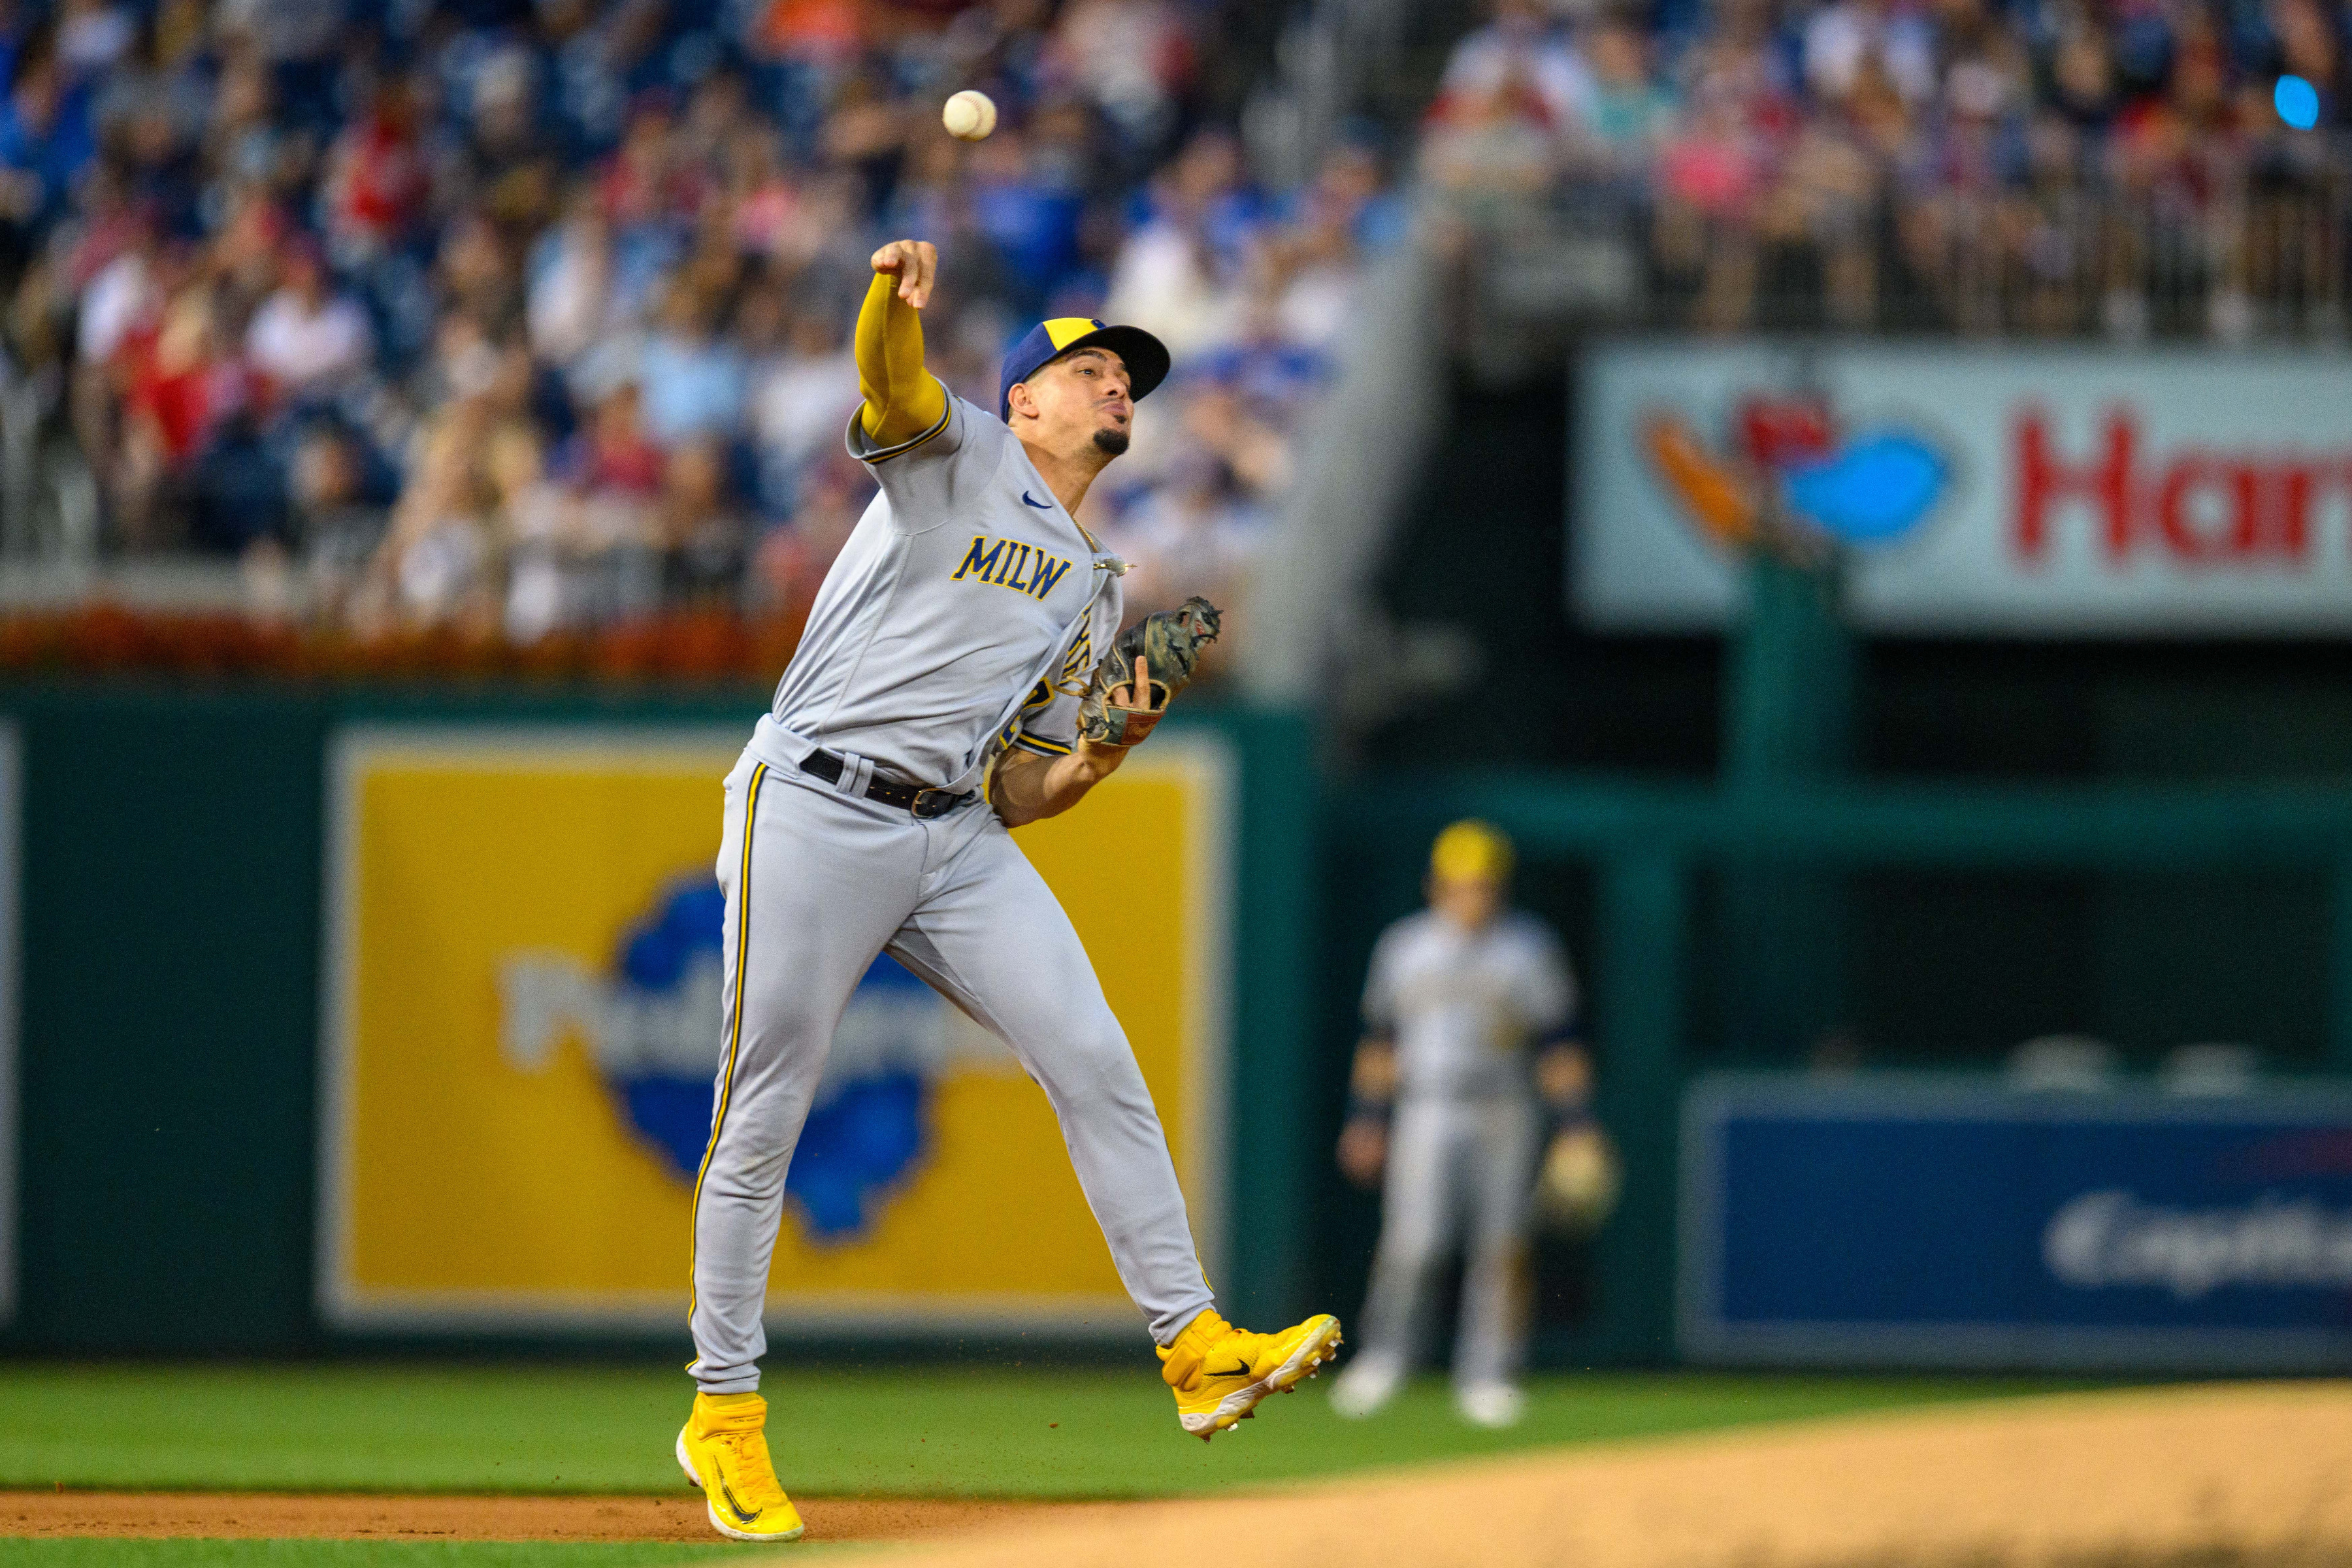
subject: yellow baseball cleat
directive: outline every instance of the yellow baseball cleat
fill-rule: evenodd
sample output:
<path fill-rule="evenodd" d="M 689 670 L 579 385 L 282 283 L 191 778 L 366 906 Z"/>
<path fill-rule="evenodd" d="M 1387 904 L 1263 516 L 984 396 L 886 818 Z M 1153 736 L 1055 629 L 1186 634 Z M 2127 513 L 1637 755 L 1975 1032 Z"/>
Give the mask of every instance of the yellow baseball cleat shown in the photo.
<path fill-rule="evenodd" d="M 1184 1329 L 1174 1344 L 1160 1350 L 1165 1381 L 1172 1391 L 1183 1429 L 1206 1440 L 1254 1415 L 1254 1407 L 1269 1394 L 1290 1392 L 1334 1356 L 1342 1338 L 1338 1319 L 1322 1313 L 1277 1334 L 1251 1333 L 1232 1327 L 1213 1309 L 1204 1310 Z"/>
<path fill-rule="evenodd" d="M 721 1535 L 743 1542 L 774 1542 L 796 1540 L 805 1526 L 775 1476 L 764 1436 L 765 1401 L 757 1394 L 714 1395 L 698 1393 L 691 1415 L 677 1439 L 676 1456 L 688 1481 L 705 1493 L 709 1521 Z"/>

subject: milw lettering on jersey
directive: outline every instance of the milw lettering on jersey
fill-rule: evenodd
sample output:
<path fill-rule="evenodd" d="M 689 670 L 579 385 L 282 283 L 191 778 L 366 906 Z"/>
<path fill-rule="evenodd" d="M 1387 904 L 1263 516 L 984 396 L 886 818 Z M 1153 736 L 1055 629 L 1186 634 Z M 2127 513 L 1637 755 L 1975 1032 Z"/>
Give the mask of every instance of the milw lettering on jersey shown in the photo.
<path fill-rule="evenodd" d="M 952 581 L 971 578 L 1023 592 L 1043 600 L 1070 569 L 1071 561 L 1047 554 L 1026 542 L 976 534 L 962 563 L 952 574 Z"/>

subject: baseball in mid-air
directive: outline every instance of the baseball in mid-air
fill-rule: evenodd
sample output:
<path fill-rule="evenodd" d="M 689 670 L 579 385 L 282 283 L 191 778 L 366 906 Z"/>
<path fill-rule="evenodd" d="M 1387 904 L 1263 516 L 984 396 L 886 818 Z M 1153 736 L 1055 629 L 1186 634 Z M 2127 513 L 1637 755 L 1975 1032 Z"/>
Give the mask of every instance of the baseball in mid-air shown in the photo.
<path fill-rule="evenodd" d="M 966 142 L 977 142 L 986 139 L 995 129 L 998 118 L 996 106 L 987 95 L 976 89 L 963 89 L 955 93 L 946 100 L 942 114 L 943 124 L 951 136 Z"/>

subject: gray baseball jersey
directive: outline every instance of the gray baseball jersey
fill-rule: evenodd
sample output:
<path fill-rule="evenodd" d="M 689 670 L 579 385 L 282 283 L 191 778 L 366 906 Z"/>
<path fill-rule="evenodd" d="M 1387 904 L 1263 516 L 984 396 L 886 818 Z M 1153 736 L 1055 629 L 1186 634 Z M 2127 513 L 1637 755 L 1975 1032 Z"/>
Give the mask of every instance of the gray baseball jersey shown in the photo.
<path fill-rule="evenodd" d="M 1528 1046 L 1566 1026 L 1575 1006 L 1575 984 L 1557 939 L 1539 921 L 1523 913 L 1508 913 L 1474 933 L 1429 910 L 1396 921 L 1379 939 L 1368 975 L 1362 1008 L 1369 1028 L 1395 1038 L 1402 1095 L 1471 1099 L 1527 1094 L 1528 1089 Z"/>
<path fill-rule="evenodd" d="M 1008 743 L 1054 754 L 1071 749 L 1086 679 L 1121 620 L 1120 561 L 1097 550 L 1043 482 L 1018 440 L 1001 419 L 950 394 L 941 420 L 925 434 L 892 447 L 877 447 L 854 418 L 847 444 L 877 477 L 880 489 L 823 583 L 800 644 L 752 743 L 755 753 L 780 766 L 794 766 L 813 745 L 862 757 L 899 779 L 958 792 L 975 788 L 994 752 Z"/>
<path fill-rule="evenodd" d="M 727 785 L 718 878 L 725 892 L 721 1044 L 710 1141 L 695 1186 L 691 1372 L 707 1393 L 757 1388 L 764 1300 L 788 1169 L 849 996 L 879 952 L 886 951 L 1005 1042 L 1046 1095 L 1123 1283 L 1163 1346 L 1211 1302 L 1166 1140 L 1139 1067 L 1066 914 L 991 807 L 979 798 L 929 819 L 864 797 L 876 770 L 957 793 L 980 788 L 992 760 L 1008 744 L 1050 753 L 1071 749 L 1084 683 L 1120 618 L 1119 563 L 1095 551 L 1001 420 L 952 395 L 939 425 L 910 442 L 877 449 L 853 420 L 848 441 L 881 487 L 819 592 L 803 640 Z M 818 746 L 845 757 L 838 781 L 827 783 L 799 765 Z"/>
<path fill-rule="evenodd" d="M 1465 1386 L 1512 1380 L 1524 1362 L 1527 1326 L 1520 1266 L 1541 1129 L 1530 1076 L 1529 1046 L 1567 1027 L 1575 1008 L 1574 981 L 1557 938 L 1531 915 L 1509 913 L 1475 934 L 1429 910 L 1390 926 L 1375 948 L 1362 1004 L 1368 1027 L 1394 1040 L 1401 1082 L 1389 1142 L 1382 1226 L 1364 1311 L 1360 1363 L 1402 1371 L 1415 1356 L 1443 1266 L 1458 1243 L 1465 1253 L 1454 1378 Z"/>

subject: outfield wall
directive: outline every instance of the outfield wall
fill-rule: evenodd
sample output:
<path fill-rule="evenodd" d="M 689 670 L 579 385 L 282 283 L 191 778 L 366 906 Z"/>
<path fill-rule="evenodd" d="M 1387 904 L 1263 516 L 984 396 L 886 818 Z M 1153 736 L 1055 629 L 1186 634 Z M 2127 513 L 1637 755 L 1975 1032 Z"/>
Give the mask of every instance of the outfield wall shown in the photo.
<path fill-rule="evenodd" d="M 13 738 L 19 808 L 13 1316 L 0 1349 L 69 1353 L 268 1352 L 487 1336 L 681 1339 L 664 1258 L 627 1250 L 640 1234 L 676 1247 L 677 1176 L 653 1171 L 695 1111 L 632 1109 L 635 1139 L 556 1136 L 545 1094 L 593 1094 L 586 1063 L 640 1060 L 665 1006 L 691 1022 L 685 992 L 632 998 L 614 988 L 615 936 L 649 920 L 716 837 L 716 771 L 761 708 L 757 694 L 700 700 L 494 691 L 418 694 L 175 689 L 123 682 L 0 690 L 0 726 Z M 1150 821 L 1111 803 L 1027 841 L 1059 881 L 1170 1106 L 1221 1296 L 1260 1320 L 1357 1308 L 1377 1205 L 1344 1187 L 1329 1160 L 1343 1102 L 1355 997 L 1370 942 L 1413 905 L 1430 833 L 1470 813 L 1504 824 L 1521 841 L 1521 894 L 1567 932 L 1602 1064 L 1600 1111 L 1625 1150 L 1627 1195 L 1595 1247 L 1548 1253 L 1542 1343 L 1554 1363 L 1665 1362 L 1706 1336 L 1675 1338 L 1680 1106 L 1693 1076 L 1722 1068 L 1788 1067 L 1797 1058 L 1744 1039 L 1757 999 L 1727 989 L 1725 975 L 1817 965 L 1826 995 L 1865 1023 L 1874 1061 L 1942 1068 L 1991 1066 L 2029 1019 L 2116 1021 L 2139 1066 L 2179 1040 L 2168 996 L 2193 991 L 2198 1029 L 2238 1029 L 2296 1073 L 2352 1069 L 2352 795 L 2330 787 L 2029 790 L 1864 784 L 1787 793 L 1526 773 L 1326 777 L 1302 721 L 1278 714 L 1197 711 L 1171 724 L 1162 761 L 1214 755 L 1228 792 L 1199 844 L 1216 848 L 1228 913 L 1213 940 L 1163 914 L 1194 900 Z M 1033 1094 L 1014 1077 L 983 1070 L 943 1087 L 933 1127 L 971 1157 L 1003 1144 L 1011 1163 L 933 1166 L 954 1192 L 913 1189 L 883 1254 L 805 1253 L 814 1296 L 771 1304 L 784 1332 L 943 1335 L 968 1344 L 1048 1331 L 1123 1338 L 1124 1321 L 1098 1279 L 971 1271 L 991 1216 L 1022 1214 L 1038 1180 L 1067 1184 Z M 540 831 L 532 795 L 467 762 L 453 781 L 412 778 L 385 799 L 382 1009 L 353 1056 L 349 846 L 354 756 L 436 749 L 586 752 L 565 834 Z M 1849 878 L 1858 912 L 1839 942 L 1726 895 L 1741 867 Z M 2083 941 L 2056 953 L 2040 904 L 1969 902 L 1969 879 L 2063 879 L 2108 889 Z M 569 1273 L 501 1236 L 575 1212 L 596 1222 L 593 1268 Z M 1134 933 L 1172 930 L 1187 952 L 1210 941 L 1226 960 L 1153 994 L 1151 942 Z M 1867 1339 L 1808 1338 L 1801 1360 L 1853 1363 L 1924 1358 Z M 389 1068 L 394 1098 L 338 1120 L 337 1073 Z M 602 811 L 637 846 L 677 835 L 634 869 L 580 826 Z M 1060 1236 L 1056 1265 L 1099 1241 L 1081 1239 L 1067 1192 L 1036 1189 Z M 352 1186 L 350 1139 L 391 1139 L 365 1192 Z M 2314 1342 L 2299 1363 L 2336 1365 L 2352 1351 L 2352 1329 Z M 1181 1079 L 1212 1035 L 1223 1061 L 1213 1085 Z M 545 1048 L 576 1026 L 585 1052 L 549 1068 Z M 1111 825 L 1128 847 L 1096 852 L 1087 824 Z M 1140 899 L 1118 875 L 1122 865 L 1161 879 Z M 514 1024 L 517 995 L 555 1033 Z M 535 1182 L 541 1207 L 498 1205 Z"/>
<path fill-rule="evenodd" d="M 21 1110 L 14 1319 L 0 1344 L 48 1352 L 299 1352 L 391 1335 L 680 1334 L 684 1283 L 666 1263 L 685 1239 L 656 1136 L 603 1145 L 562 1131 L 563 1082 L 498 1111 L 501 1082 L 433 1063 L 497 1055 L 495 980 L 458 951 L 499 900 L 528 924 L 534 875 L 548 880 L 548 912 L 571 915 L 604 897 L 608 922 L 645 917 L 627 867 L 601 853 L 595 811 L 617 812 L 607 837 L 639 846 L 649 820 L 680 847 L 644 851 L 649 888 L 709 870 L 721 773 L 761 700 L 172 690 L 123 684 L 19 689 L 0 695 L 0 716 L 22 750 Z M 1211 713 L 1178 721 L 1158 787 L 1198 830 L 1190 880 L 1142 888 L 1171 949 L 1098 953 L 1110 989 L 1169 970 L 1167 999 L 1131 1005 L 1203 1213 L 1198 1226 L 1225 1296 L 1245 1310 L 1287 1310 L 1307 1290 L 1307 1211 L 1266 1197 L 1305 1187 L 1306 974 L 1312 963 L 1311 783 L 1297 726 L 1277 717 Z M 708 768 L 651 790 L 574 769 L 569 787 L 595 795 L 566 822 L 570 858 L 529 869 L 537 841 L 528 799 L 463 806 L 470 867 L 413 850 L 453 796 L 412 788 L 368 834 L 394 833 L 375 886 L 393 889 L 370 945 L 398 962 L 371 1058 L 388 1099 L 367 1102 L 385 1140 L 368 1161 L 375 1214 L 401 1214 L 405 1191 L 448 1222 L 404 1238 L 373 1231 L 376 1273 L 352 1272 L 336 1103 L 338 931 L 344 931 L 337 784 L 361 744 L 579 748 L 625 775 L 684 734 Z M 1026 1276 L 987 1273 L 976 1241 L 962 1272 L 901 1236 L 892 1256 L 858 1264 L 840 1247 L 810 1255 L 838 1289 L 771 1310 L 786 1331 L 1117 1335 L 1134 1323 L 1092 1265 L 1100 1239 L 1071 1237 Z M 968 1235 L 991 1213 L 1039 1225 L 1076 1198 L 1050 1121 L 1002 1132 L 1022 1154 L 974 1192 L 974 1146 L 1036 1098 L 1016 1072 L 978 1072 L 940 1092 L 930 1198 L 919 1179 L 897 1184 L 934 1236 Z M 1118 863 L 1151 881 L 1158 825 L 1143 770 L 1121 806 L 1137 843 L 1114 858 L 1035 846 L 1092 890 L 1064 891 L 1085 929 L 1118 916 Z M 498 1229 L 562 1221 L 567 1206 L 591 1237 L 585 1254 L 504 1272 Z M 1215 799 L 1171 773 L 1188 758 L 1214 763 Z M 457 998 L 444 1014 L 399 1012 L 402 988 Z M 660 1234 L 646 1262 L 618 1215 Z"/>

